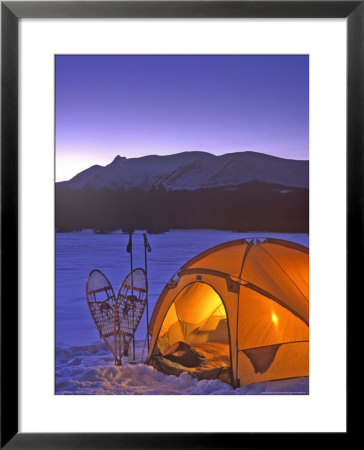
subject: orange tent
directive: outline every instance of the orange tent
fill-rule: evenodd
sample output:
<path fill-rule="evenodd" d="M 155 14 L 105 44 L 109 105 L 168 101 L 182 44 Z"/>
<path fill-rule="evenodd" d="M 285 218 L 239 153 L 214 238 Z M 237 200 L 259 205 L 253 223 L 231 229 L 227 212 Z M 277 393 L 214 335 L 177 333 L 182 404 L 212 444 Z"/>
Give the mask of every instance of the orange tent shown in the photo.
<path fill-rule="evenodd" d="M 257 240 L 236 240 L 213 247 L 188 261 L 166 285 L 157 302 L 149 326 L 151 344 L 147 362 L 161 369 L 172 364 L 166 358 L 170 348 L 182 342 L 203 357 L 201 367 L 192 369 L 177 364 L 178 371 L 186 370 L 201 378 L 218 377 L 222 368 L 228 371 L 228 380 L 234 387 L 263 381 L 305 376 L 309 376 L 309 257 L 307 248 L 291 242 L 269 238 L 261 242 Z"/>

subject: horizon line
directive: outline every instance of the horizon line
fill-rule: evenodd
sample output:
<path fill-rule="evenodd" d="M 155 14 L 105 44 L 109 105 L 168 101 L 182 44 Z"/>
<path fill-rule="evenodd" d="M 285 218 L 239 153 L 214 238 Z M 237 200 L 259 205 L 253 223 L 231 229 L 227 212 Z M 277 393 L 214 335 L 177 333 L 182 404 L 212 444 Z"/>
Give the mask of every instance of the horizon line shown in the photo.
<path fill-rule="evenodd" d="M 309 158 L 305 159 L 293 158 L 287 158 L 280 156 L 273 155 L 268 153 L 250 150 L 245 150 L 234 152 L 229 152 L 221 154 L 215 154 L 208 151 L 200 150 L 187 150 L 179 152 L 162 155 L 156 154 L 150 154 L 144 155 L 137 157 L 132 157 L 122 156 L 118 154 L 108 163 L 106 165 L 96 164 L 91 165 L 80 171 L 70 178 L 63 180 L 55 181 L 55 183 L 60 183 L 69 181 L 81 173 L 93 167 L 101 167 L 105 168 L 114 162 L 117 158 L 128 160 L 140 159 L 150 157 L 167 157 L 179 155 L 186 153 L 198 153 L 203 154 L 210 155 L 217 158 L 229 155 L 233 155 L 245 153 L 250 153 L 262 155 L 278 159 L 307 162 L 309 162 Z"/>

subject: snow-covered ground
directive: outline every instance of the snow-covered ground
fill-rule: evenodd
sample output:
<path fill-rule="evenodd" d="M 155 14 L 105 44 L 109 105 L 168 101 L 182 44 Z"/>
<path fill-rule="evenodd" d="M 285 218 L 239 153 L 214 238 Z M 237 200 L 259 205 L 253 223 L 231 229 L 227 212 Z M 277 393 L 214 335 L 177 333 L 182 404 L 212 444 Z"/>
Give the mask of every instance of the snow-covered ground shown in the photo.
<path fill-rule="evenodd" d="M 56 394 L 89 394 L 110 395 L 127 394 L 198 395 L 210 395 L 269 394 L 292 394 L 299 395 L 308 393 L 308 378 L 298 378 L 289 380 L 269 382 L 240 387 L 234 390 L 231 385 L 217 380 L 205 380 L 199 381 L 186 373 L 182 373 L 179 377 L 171 375 L 166 375 L 150 366 L 140 363 L 131 365 L 124 357 L 123 366 L 115 367 L 113 359 L 105 344 L 101 343 L 95 345 L 75 347 L 58 347 L 56 351 Z M 144 345 L 144 341 L 137 341 L 137 361 L 141 360 Z"/>
<path fill-rule="evenodd" d="M 308 379 L 304 378 L 256 384 L 234 390 L 230 385 L 216 380 L 205 380 L 199 381 L 184 373 L 178 377 L 166 375 L 144 364 L 131 364 L 125 359 L 122 367 L 114 367 L 112 356 L 105 345 L 100 339 L 88 309 L 85 296 L 85 283 L 89 272 L 95 268 L 102 270 L 109 279 L 116 292 L 125 275 L 130 271 L 130 256 L 125 250 L 129 236 L 118 232 L 106 235 L 94 234 L 91 230 L 74 233 L 56 233 L 56 394 L 231 394 L 308 394 Z M 292 241 L 308 246 L 308 234 L 248 233 L 235 233 L 226 231 L 204 230 L 175 230 L 164 234 L 148 236 L 153 251 L 148 256 L 149 300 L 149 309 L 151 313 L 164 286 L 174 273 L 189 259 L 202 251 L 220 243 L 239 238 L 260 237 L 275 237 Z M 134 236 L 133 247 L 134 267 L 144 267 L 143 233 L 138 231 Z M 137 360 L 143 361 L 147 353 L 144 344 L 146 332 L 146 317 L 143 317 L 136 334 L 137 344 Z"/>

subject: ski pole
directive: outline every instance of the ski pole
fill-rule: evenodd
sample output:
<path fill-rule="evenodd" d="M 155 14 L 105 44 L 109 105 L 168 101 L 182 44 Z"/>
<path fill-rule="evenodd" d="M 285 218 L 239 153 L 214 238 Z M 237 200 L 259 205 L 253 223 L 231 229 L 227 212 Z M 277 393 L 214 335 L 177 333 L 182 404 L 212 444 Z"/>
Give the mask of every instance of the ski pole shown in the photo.
<path fill-rule="evenodd" d="M 147 284 L 148 282 L 147 261 L 147 253 L 151 251 L 151 247 L 148 241 L 146 233 L 143 233 L 144 241 L 144 247 L 145 265 L 145 269 Z M 146 300 L 146 311 L 147 331 L 147 341 L 148 353 L 149 351 L 149 317 L 148 296 L 148 287 L 147 285 Z"/>
<path fill-rule="evenodd" d="M 132 301 L 134 301 L 133 282 L 133 261 L 132 242 L 132 238 L 133 232 L 129 232 L 129 241 L 127 247 L 127 252 L 130 253 L 131 282 L 131 287 Z M 135 337 L 133 332 L 132 342 L 133 340 L 133 359 L 135 362 Z M 133 313 L 133 325 L 134 323 L 134 305 L 132 309 Z"/>

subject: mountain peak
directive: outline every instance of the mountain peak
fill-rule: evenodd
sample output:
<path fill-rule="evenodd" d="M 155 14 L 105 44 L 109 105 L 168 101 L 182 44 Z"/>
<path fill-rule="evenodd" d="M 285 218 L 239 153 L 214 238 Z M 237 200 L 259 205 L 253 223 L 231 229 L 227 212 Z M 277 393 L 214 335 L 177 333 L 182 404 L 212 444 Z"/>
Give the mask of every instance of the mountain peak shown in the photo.
<path fill-rule="evenodd" d="M 127 159 L 126 157 L 121 157 L 120 155 L 116 155 L 112 162 L 113 163 L 118 163 Z"/>
<path fill-rule="evenodd" d="M 110 164 L 104 167 L 96 167 L 92 169 L 88 169 L 70 180 L 70 186 L 75 189 L 81 189 L 86 185 L 95 189 L 109 189 L 116 190 L 121 188 L 127 190 L 138 188 L 149 190 L 154 186 L 163 185 L 166 190 L 195 190 L 203 188 L 209 188 L 235 186 L 254 180 L 265 183 L 278 184 L 285 186 L 308 188 L 308 161 L 290 160 L 254 152 L 242 152 L 232 153 L 216 156 L 207 152 L 189 151 L 175 154 L 162 156 L 152 155 L 132 158 L 128 158 L 117 155 Z"/>

